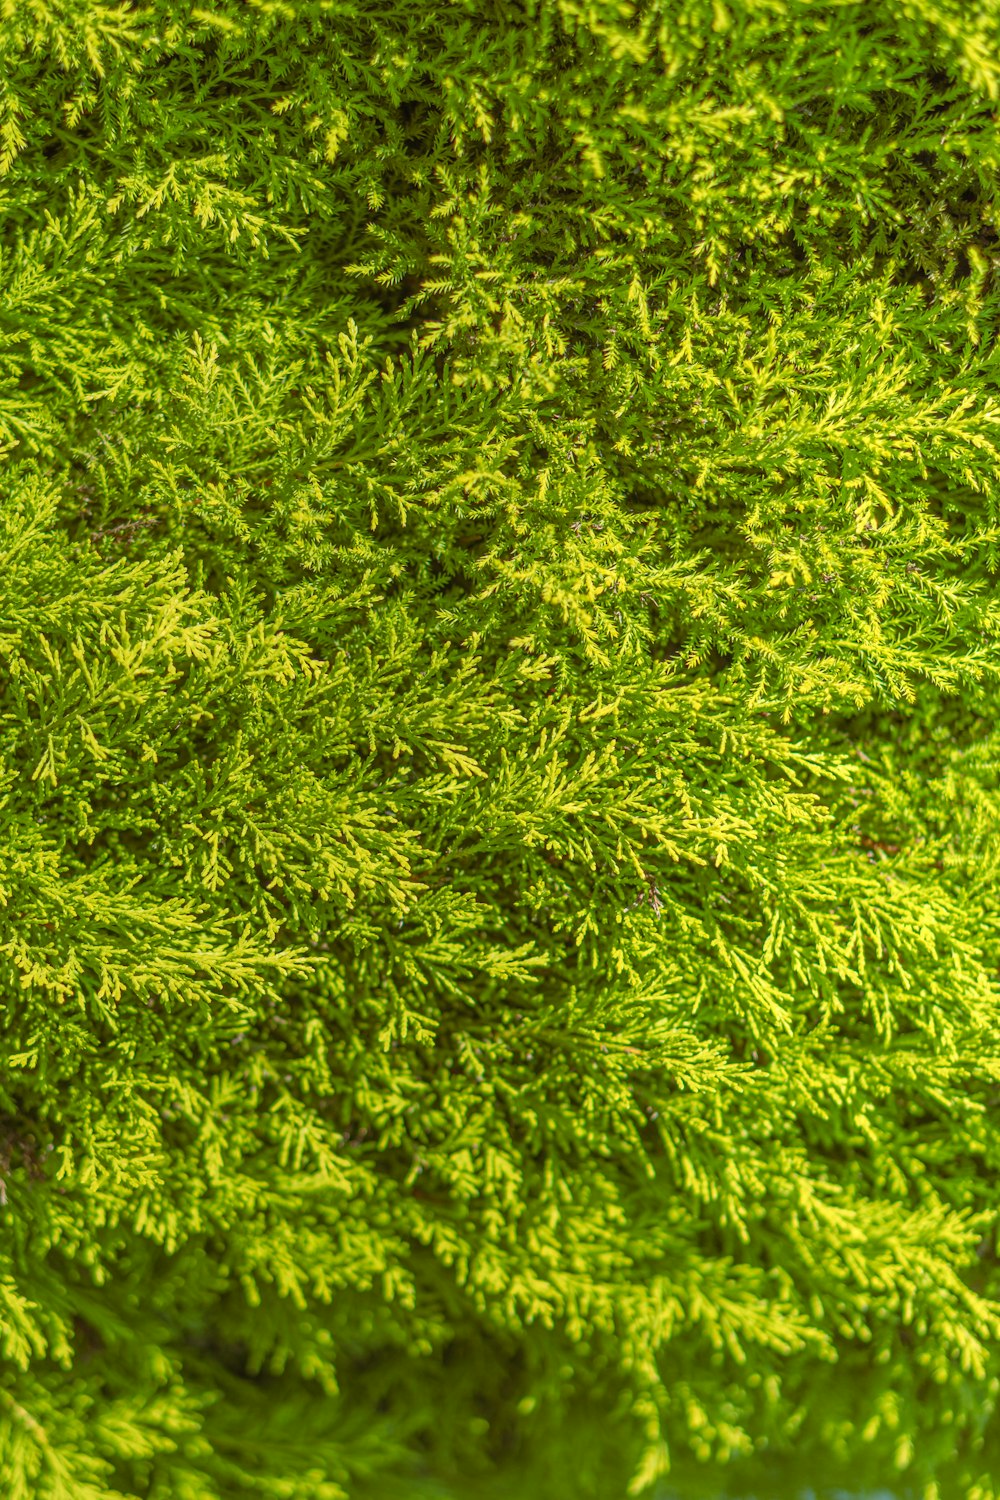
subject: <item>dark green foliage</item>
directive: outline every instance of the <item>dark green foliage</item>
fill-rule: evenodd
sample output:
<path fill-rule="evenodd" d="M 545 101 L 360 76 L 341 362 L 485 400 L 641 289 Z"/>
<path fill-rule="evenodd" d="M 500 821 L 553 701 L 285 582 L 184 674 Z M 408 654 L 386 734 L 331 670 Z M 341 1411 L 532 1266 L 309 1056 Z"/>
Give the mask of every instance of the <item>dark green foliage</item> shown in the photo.
<path fill-rule="evenodd" d="M 4 1500 L 328 1500 L 488 1494 L 624 1500 L 701 1461 L 762 1482 L 786 1451 L 860 1479 L 894 1472 L 923 1500 L 995 1500 L 988 1439 L 1000 1388 L 996 1123 L 1000 1104 L 1000 603 L 999 0 L 593 0 L 252 0 L 207 6 L 6 0 L 0 8 L 0 960 L 4 1016 L 0 1103 L 0 1467 Z"/>

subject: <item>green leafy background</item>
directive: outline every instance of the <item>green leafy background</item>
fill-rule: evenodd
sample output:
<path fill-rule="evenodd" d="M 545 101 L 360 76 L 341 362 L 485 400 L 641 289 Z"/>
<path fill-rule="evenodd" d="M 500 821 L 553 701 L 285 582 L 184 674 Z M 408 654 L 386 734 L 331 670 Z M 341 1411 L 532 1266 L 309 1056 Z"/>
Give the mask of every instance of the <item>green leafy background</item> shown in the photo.
<path fill-rule="evenodd" d="M 933 1500 L 995 1500 L 1000 1466 L 989 1455 L 1000 1381 L 996 1126 L 1000 1101 L 1000 789 L 998 779 L 1000 485 L 999 0 L 226 0 L 206 6 L 5 0 L 0 5 L 0 1179 L 0 1467 L 7 1500 L 358 1500 L 495 1494 L 620 1500 L 701 1474 L 701 1493 L 776 1481 L 786 1459 Z"/>

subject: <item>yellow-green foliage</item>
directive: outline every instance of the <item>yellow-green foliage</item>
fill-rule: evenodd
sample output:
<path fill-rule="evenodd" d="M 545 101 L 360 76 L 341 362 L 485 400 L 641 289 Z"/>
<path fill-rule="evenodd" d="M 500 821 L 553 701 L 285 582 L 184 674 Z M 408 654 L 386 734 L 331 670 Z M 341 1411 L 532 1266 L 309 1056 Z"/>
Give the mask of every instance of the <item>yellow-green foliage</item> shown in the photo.
<path fill-rule="evenodd" d="M 313 1500 L 472 1495 L 624 1500 L 701 1461 L 751 1482 L 794 1451 L 821 1477 L 897 1474 L 923 1500 L 992 1500 L 988 1436 L 1000 1387 L 997 1218 L 1000 1082 L 1000 603 L 999 1 L 968 0 L 227 0 L 206 5 L 0 2 L 0 1180 L 0 1487 L 5 1500 Z"/>

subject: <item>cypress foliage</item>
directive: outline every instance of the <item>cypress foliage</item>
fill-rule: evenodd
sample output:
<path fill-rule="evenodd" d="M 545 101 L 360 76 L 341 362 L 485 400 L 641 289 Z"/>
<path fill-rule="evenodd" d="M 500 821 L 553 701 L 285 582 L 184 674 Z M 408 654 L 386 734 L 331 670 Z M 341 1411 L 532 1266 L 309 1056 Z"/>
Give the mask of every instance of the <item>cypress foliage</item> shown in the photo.
<path fill-rule="evenodd" d="M 1000 1101 L 1000 605 L 1000 364 L 997 356 L 1000 3 L 987 0 L 216 0 L 200 9 L 170 1 L 1 0 L 0 43 L 0 984 L 0 1466 L 5 1500 L 331 1500 L 487 1493 L 624 1500 L 700 1464 L 772 1478 L 784 1453 L 806 1454 L 816 1474 L 897 1475 L 921 1500 L 996 1500 L 988 1443 L 1000 1389 L 996 1126 Z"/>

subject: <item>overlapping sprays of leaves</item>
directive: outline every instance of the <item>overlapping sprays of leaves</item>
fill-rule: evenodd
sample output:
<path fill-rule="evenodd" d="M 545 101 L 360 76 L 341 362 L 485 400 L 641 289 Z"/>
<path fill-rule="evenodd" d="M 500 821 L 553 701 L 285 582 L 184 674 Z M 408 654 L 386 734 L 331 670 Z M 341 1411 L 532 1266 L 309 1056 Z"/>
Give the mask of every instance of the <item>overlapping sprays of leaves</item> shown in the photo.
<path fill-rule="evenodd" d="M 765 1464 L 789 1446 L 987 1500 L 991 1466 L 978 1447 L 995 1405 L 996 807 L 996 497 L 1000 468 L 994 324 L 997 6 L 525 6 L 101 6 L 7 7 L 1 73 L 0 420 L 7 449 L 0 521 L 0 951 L 4 998 L 1 1456 L 12 1496 L 357 1497 L 440 1477 L 567 1495 L 640 1493 L 685 1460 Z"/>

